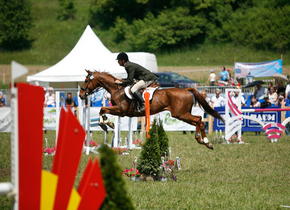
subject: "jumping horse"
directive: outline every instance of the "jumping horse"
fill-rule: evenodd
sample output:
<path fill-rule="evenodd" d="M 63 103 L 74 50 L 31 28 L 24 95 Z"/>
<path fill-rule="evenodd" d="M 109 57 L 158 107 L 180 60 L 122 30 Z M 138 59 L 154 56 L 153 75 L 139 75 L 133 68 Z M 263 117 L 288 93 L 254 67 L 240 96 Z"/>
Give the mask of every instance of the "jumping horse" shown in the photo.
<path fill-rule="evenodd" d="M 170 111 L 173 118 L 176 118 L 196 127 L 196 131 L 195 138 L 198 143 L 206 145 L 207 148 L 213 149 L 212 145 L 207 139 L 204 127 L 204 123 L 201 116 L 195 116 L 191 114 L 192 106 L 198 102 L 199 106 L 203 108 L 205 112 L 224 122 L 224 120 L 218 112 L 211 108 L 204 98 L 196 89 L 192 88 L 178 89 L 180 88 L 171 88 L 167 89 L 157 89 L 154 93 L 152 100 L 150 103 L 150 115 L 152 115 L 164 111 Z M 86 99 L 88 95 L 92 94 L 95 89 L 102 87 L 111 94 L 111 98 L 112 106 L 108 107 L 102 107 L 100 111 L 100 122 L 99 124 L 105 132 L 107 129 L 107 125 L 113 128 L 115 126 L 111 123 L 109 123 L 105 114 L 110 114 L 122 117 L 126 116 L 135 117 L 145 116 L 145 112 L 138 112 L 135 108 L 134 103 L 125 95 L 124 87 L 114 83 L 117 78 L 108 73 L 95 71 L 93 72 L 86 70 L 88 74 L 81 88 L 79 96 L 82 100 Z"/>

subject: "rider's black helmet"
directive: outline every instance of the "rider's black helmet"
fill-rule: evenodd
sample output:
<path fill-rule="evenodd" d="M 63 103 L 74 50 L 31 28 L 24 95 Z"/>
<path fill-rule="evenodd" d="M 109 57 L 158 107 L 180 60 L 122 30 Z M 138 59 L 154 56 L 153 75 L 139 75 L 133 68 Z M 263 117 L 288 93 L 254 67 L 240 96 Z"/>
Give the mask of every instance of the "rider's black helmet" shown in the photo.
<path fill-rule="evenodd" d="M 124 52 L 120 52 L 122 53 L 119 53 L 116 60 L 125 60 L 126 63 L 129 59 L 128 60 L 128 55 Z"/>

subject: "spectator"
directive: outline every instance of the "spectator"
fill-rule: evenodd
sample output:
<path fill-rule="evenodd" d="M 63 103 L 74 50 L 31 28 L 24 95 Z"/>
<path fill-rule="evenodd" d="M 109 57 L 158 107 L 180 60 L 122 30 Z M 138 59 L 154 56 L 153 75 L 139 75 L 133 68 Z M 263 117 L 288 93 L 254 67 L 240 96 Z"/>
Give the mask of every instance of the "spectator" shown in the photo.
<path fill-rule="evenodd" d="M 239 104 L 238 105 L 239 92 L 238 91 L 234 91 L 234 96 L 231 97 L 231 98 L 233 102 L 236 106 L 237 108 Z M 245 106 L 245 101 L 243 96 L 239 97 L 241 98 L 241 106 Z"/>
<path fill-rule="evenodd" d="M 271 105 L 270 101 L 269 103 L 269 99 L 268 95 L 264 95 L 264 102 L 261 103 L 261 108 L 264 108 L 272 106 Z"/>
<path fill-rule="evenodd" d="M 257 89 L 254 93 L 255 98 L 258 100 L 263 99 L 265 94 L 266 94 L 266 92 L 265 88 L 262 88 L 261 84 L 257 84 Z"/>
<path fill-rule="evenodd" d="M 48 95 L 46 97 L 45 102 L 45 106 L 48 107 L 55 107 L 55 94 L 53 93 L 54 91 L 52 87 L 49 87 L 48 91 Z"/>
<path fill-rule="evenodd" d="M 229 81 L 229 75 L 228 70 L 227 72 L 225 67 L 222 67 L 222 70 L 219 74 L 219 78 L 222 82 L 226 82 Z"/>
<path fill-rule="evenodd" d="M 65 103 L 66 107 L 74 107 L 75 106 L 75 102 L 74 98 L 73 98 L 71 93 L 70 92 L 67 94 L 67 98 L 65 99 Z"/>
<path fill-rule="evenodd" d="M 111 94 L 110 93 L 106 91 L 104 95 L 106 100 L 108 100 L 107 104 L 105 105 L 108 106 L 112 106 L 111 99 Z"/>
<path fill-rule="evenodd" d="M 212 99 L 214 108 L 215 107 L 220 107 L 224 105 L 225 103 L 225 98 L 221 97 L 220 94 L 221 91 L 218 89 L 216 91 L 216 96 L 213 96 Z"/>
<path fill-rule="evenodd" d="M 283 82 L 281 81 L 279 81 L 277 88 L 277 94 L 280 95 L 278 94 L 283 93 L 284 95 L 285 91 L 285 87 L 283 86 Z"/>
<path fill-rule="evenodd" d="M 252 108 L 256 108 L 261 106 L 259 101 L 253 96 L 252 95 L 251 100 L 250 107 Z"/>
<path fill-rule="evenodd" d="M 3 100 L 0 100 L 0 108 L 4 107 L 4 104 Z"/>
<path fill-rule="evenodd" d="M 290 81 L 289 79 L 289 83 L 286 87 L 285 94 L 285 98 L 290 100 Z"/>
<path fill-rule="evenodd" d="M 275 91 L 275 87 L 274 89 L 273 85 L 270 89 L 269 96 L 269 102 L 273 104 L 275 104 L 277 100 L 278 95 L 277 94 Z"/>
<path fill-rule="evenodd" d="M 284 97 L 284 93 L 281 92 L 278 97 L 278 99 L 275 104 L 275 106 L 279 106 L 282 107 L 286 105 L 286 101 Z"/>
<path fill-rule="evenodd" d="M 210 106 L 213 105 L 214 102 L 208 97 L 207 98 L 207 93 L 204 89 L 202 92 L 201 90 L 201 93 L 204 97 L 206 101 Z"/>
<path fill-rule="evenodd" d="M 46 87 L 43 87 L 44 91 L 44 104 L 45 106 L 46 98 L 47 97 L 49 93 L 47 91 Z"/>
<path fill-rule="evenodd" d="M 271 87 L 273 87 L 273 83 L 271 82 L 269 82 L 268 85 L 267 93 L 265 94 L 269 94 L 270 92 Z"/>
<path fill-rule="evenodd" d="M 0 100 L 3 104 L 4 107 L 5 103 L 3 96 L 3 93 L 4 92 L 0 91 Z"/>
<path fill-rule="evenodd" d="M 215 75 L 213 70 L 210 70 L 210 74 L 208 79 L 206 83 L 208 83 L 210 80 L 210 86 L 214 86 L 215 84 L 216 79 L 216 75 Z"/>

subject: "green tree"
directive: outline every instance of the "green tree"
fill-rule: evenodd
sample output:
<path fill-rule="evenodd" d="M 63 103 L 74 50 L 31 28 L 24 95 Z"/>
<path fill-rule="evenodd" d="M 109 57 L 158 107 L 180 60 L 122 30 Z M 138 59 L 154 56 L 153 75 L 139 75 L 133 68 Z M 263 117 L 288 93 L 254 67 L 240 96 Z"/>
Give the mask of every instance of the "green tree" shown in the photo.
<path fill-rule="evenodd" d="M 31 3 L 27 0 L 0 0 L 0 38 L 1 46 L 6 50 L 19 50 L 31 47 L 32 40 L 29 37 L 29 31 L 33 25 L 33 20 L 30 13 L 31 9 Z"/>
<path fill-rule="evenodd" d="M 232 20 L 225 22 L 223 26 L 224 32 L 229 40 L 238 45 L 244 45 L 249 46 L 257 50 L 272 50 L 276 51 L 285 52 L 289 50 L 290 46 L 290 29 L 288 26 L 290 15 L 290 6 L 285 6 L 281 8 L 260 8 L 256 7 L 248 11 L 244 14 L 240 12 L 235 13 Z"/>
<path fill-rule="evenodd" d="M 158 139 L 157 120 L 155 119 L 151 128 L 149 132 L 150 137 L 146 139 L 141 152 L 140 157 L 137 162 L 137 168 L 140 172 L 141 173 L 153 175 L 159 175 L 160 171 L 159 166 L 160 168 L 161 163 L 161 159 L 160 150 Z"/>
<path fill-rule="evenodd" d="M 60 14 L 58 17 L 61 21 L 62 20 L 74 19 L 74 16 L 76 12 L 76 10 L 74 6 L 74 0 L 59 0 L 59 3 L 61 7 Z"/>
<path fill-rule="evenodd" d="M 127 192 L 127 186 L 122 176 L 122 170 L 118 164 L 115 152 L 112 149 L 105 145 L 101 145 L 103 146 L 99 149 L 100 155 L 100 162 L 102 174 L 105 186 L 106 192 L 106 197 L 102 205 L 101 209 L 105 210 L 124 209 L 128 210 L 134 209 L 133 204 Z"/>
<path fill-rule="evenodd" d="M 163 123 L 161 119 L 159 119 L 158 132 L 159 141 L 160 151 L 161 156 L 164 156 L 166 152 L 167 157 L 169 154 L 168 146 L 169 144 L 169 140 L 167 135 L 163 127 Z"/>

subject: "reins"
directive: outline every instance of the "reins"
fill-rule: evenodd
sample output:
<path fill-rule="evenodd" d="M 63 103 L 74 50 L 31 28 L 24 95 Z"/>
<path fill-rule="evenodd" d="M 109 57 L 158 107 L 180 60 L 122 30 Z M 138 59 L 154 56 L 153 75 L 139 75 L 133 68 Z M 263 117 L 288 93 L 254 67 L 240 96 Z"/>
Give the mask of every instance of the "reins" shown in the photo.
<path fill-rule="evenodd" d="M 95 87 L 95 85 L 93 81 L 94 77 L 93 75 L 89 76 L 91 75 L 86 76 L 90 78 L 90 79 L 87 84 L 85 88 L 82 87 L 81 89 L 86 92 L 86 95 L 89 95 L 93 93 L 97 87 Z M 120 101 L 120 106 L 122 109 L 121 97 L 119 84 L 114 83 L 106 86 L 103 86 L 103 87 L 106 91 L 111 92 L 107 89 L 110 87 L 114 85 L 117 85 L 118 89 L 119 90 L 112 95 L 111 94 L 111 99 L 117 92 L 119 93 Z M 91 92 L 87 92 L 88 87 L 90 83 L 91 81 L 92 83 L 94 88 L 92 91 L 88 90 Z"/>

